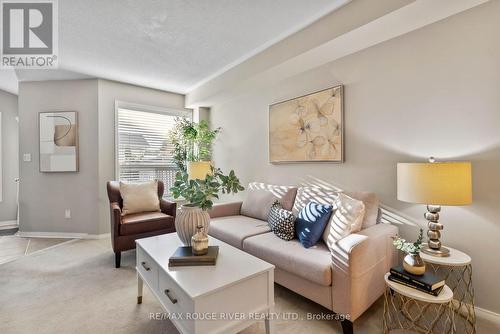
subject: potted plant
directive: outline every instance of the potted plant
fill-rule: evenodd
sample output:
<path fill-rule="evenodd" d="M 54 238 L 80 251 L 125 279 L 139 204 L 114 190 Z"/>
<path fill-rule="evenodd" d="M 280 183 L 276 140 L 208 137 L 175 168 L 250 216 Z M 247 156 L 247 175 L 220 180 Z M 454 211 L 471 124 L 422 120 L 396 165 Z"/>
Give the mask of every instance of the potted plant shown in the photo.
<path fill-rule="evenodd" d="M 420 251 L 423 245 L 423 230 L 424 229 L 420 228 L 419 236 L 415 242 L 409 242 L 402 238 L 398 236 L 395 237 L 393 241 L 393 245 L 399 250 L 405 253 L 406 255 L 403 260 L 403 268 L 408 272 L 415 275 L 423 275 L 426 269 L 424 261 L 420 258 Z"/>
<path fill-rule="evenodd" d="M 182 171 L 188 172 L 194 166 L 211 166 L 212 145 L 217 136 L 222 128 L 211 130 L 207 121 L 203 120 L 197 123 L 185 118 L 177 118 L 175 126 L 168 134 L 169 141 L 174 145 L 174 160 L 178 168 Z"/>
<path fill-rule="evenodd" d="M 179 237 L 185 245 L 190 245 L 192 236 L 196 233 L 199 226 L 203 227 L 204 232 L 208 233 L 210 218 L 207 211 L 213 207 L 213 199 L 218 199 L 220 193 L 224 194 L 235 193 L 245 190 L 232 169 L 228 175 L 224 175 L 221 169 L 215 168 L 210 160 L 212 144 L 221 128 L 210 130 L 206 121 L 202 121 L 199 125 L 187 119 L 178 119 L 174 128 L 169 134 L 170 140 L 174 146 L 174 159 L 179 170 L 176 174 L 174 185 L 170 190 L 174 198 L 183 198 L 187 203 L 182 205 L 175 221 L 176 230 Z"/>

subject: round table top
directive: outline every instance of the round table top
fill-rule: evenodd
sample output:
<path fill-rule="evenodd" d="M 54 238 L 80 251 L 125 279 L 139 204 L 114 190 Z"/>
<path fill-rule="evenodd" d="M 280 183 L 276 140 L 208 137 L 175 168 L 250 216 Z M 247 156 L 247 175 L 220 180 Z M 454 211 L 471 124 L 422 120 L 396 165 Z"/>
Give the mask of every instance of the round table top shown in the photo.
<path fill-rule="evenodd" d="M 446 284 L 441 292 L 438 296 L 434 296 L 406 286 L 389 280 L 388 278 L 391 273 L 386 273 L 385 278 L 386 284 L 393 290 L 407 297 L 420 301 L 430 303 L 442 304 L 447 303 L 453 299 L 453 292 Z"/>
<path fill-rule="evenodd" d="M 429 263 L 448 266 L 465 266 L 471 263 L 471 257 L 465 253 L 450 247 L 445 247 L 450 250 L 450 255 L 446 257 L 442 257 L 434 256 L 427 254 L 423 252 L 420 252 L 420 255 L 424 262 Z"/>

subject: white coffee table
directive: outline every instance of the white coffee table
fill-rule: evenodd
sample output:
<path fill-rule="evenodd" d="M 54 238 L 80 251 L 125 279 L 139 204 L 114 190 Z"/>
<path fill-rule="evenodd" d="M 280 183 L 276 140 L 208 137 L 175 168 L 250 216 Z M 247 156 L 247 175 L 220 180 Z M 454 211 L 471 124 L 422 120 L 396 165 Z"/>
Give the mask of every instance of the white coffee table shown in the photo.
<path fill-rule="evenodd" d="M 137 240 L 137 244 L 138 304 L 142 303 L 142 291 L 144 282 L 166 310 L 166 314 L 181 333 L 237 333 L 257 321 L 264 320 L 267 334 L 272 333 L 272 326 L 271 317 L 274 306 L 274 266 L 210 236 L 209 245 L 219 245 L 219 253 L 216 266 L 168 267 L 169 258 L 181 244 L 176 233 L 163 235 Z"/>

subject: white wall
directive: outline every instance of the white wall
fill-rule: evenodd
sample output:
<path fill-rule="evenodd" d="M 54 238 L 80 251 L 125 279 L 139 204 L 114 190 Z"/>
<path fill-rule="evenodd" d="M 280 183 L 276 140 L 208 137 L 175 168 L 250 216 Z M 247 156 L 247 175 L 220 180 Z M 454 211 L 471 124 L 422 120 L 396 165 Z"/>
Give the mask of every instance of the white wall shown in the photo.
<path fill-rule="evenodd" d="M 106 181 L 115 180 L 115 100 L 126 102 L 150 106 L 156 106 L 166 108 L 184 109 L 184 95 L 178 94 L 142 87 L 111 81 L 98 79 L 98 83 L 99 99 L 98 103 L 99 117 L 98 125 L 99 141 L 98 149 L 99 161 L 98 163 L 99 167 L 98 193 L 99 199 L 99 233 L 107 233 L 110 231 L 109 203 L 106 190 Z"/>
<path fill-rule="evenodd" d="M 0 141 L 1 145 L 0 149 L 1 153 L 0 163 L 3 165 L 0 168 L 1 188 L 2 193 L 0 197 L 0 222 L 9 221 L 15 221 L 17 216 L 17 210 L 16 197 L 17 187 L 14 181 L 19 175 L 18 152 L 18 124 L 15 118 L 18 116 L 17 107 L 17 96 L 0 90 L 1 131 L 0 132 L 2 137 Z"/>
<path fill-rule="evenodd" d="M 19 90 L 20 142 L 21 153 L 32 153 L 32 162 L 21 162 L 21 187 L 20 200 L 21 204 L 20 225 L 20 232 L 44 232 L 101 234 L 108 233 L 110 229 L 109 218 L 109 203 L 106 192 L 106 181 L 115 179 L 115 100 L 146 105 L 180 109 L 184 108 L 184 95 L 177 94 L 100 79 L 84 80 L 21 82 Z M 38 158 L 38 112 L 56 110 L 76 110 L 79 114 L 80 171 L 76 173 L 40 173 Z M 72 215 L 71 221 L 64 218 L 64 209 L 71 209 Z"/>
<path fill-rule="evenodd" d="M 440 159 L 470 160 L 473 164 L 474 204 L 466 207 L 444 207 L 440 219 L 445 225 L 443 241 L 470 254 L 473 259 L 476 305 L 500 313 L 500 290 L 493 288 L 500 273 L 498 262 L 500 227 L 500 132 L 498 128 L 500 121 L 500 45 L 498 41 L 500 30 L 500 1 L 492 1 L 486 4 L 365 50 L 287 79 L 271 86 L 261 85 L 245 85 L 247 89 L 234 96 L 223 91 L 219 95 L 224 97 L 211 106 L 211 125 L 223 127 L 220 141 L 215 148 L 215 161 L 218 167 L 235 170 L 244 182 L 254 180 L 284 184 L 317 183 L 335 184 L 348 189 L 363 189 L 376 191 L 382 202 L 412 217 L 424 226 L 424 206 L 399 202 L 396 198 L 396 163 L 404 161 L 422 161 L 432 155 Z M 342 164 L 303 164 L 273 165 L 268 162 L 268 106 L 275 102 L 298 96 L 339 84 L 345 84 L 345 132 L 346 162 Z M 188 96 L 195 104 L 197 96 L 208 96 L 204 87 Z M 402 226 L 403 236 L 412 237 L 417 233 L 415 228 Z M 217 90 L 224 86 L 223 77 L 216 80 Z M 236 85 L 235 78 L 229 77 L 227 87 Z M 276 52 L 284 53 L 287 46 L 280 45 Z M 290 48 L 301 41 L 295 40 Z"/>
<path fill-rule="evenodd" d="M 52 232 L 98 234 L 98 223 L 97 204 L 98 180 L 98 158 L 97 149 L 98 145 L 97 80 L 74 80 L 64 81 L 19 82 L 19 121 L 20 176 L 21 180 L 20 193 L 20 232 Z M 79 151 L 79 172 L 73 173 L 40 173 L 39 168 L 39 141 L 38 118 L 41 111 L 78 111 Z M 32 162 L 22 162 L 23 153 L 30 153 L 32 157 Z M 65 209 L 70 209 L 72 218 L 65 220 Z"/>

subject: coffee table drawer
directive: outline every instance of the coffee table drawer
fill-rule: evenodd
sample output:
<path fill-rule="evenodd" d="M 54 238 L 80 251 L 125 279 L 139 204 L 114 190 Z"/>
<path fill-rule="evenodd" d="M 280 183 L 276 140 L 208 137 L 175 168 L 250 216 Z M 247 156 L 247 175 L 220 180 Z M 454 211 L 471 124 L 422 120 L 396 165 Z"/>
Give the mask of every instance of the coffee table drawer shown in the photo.
<path fill-rule="evenodd" d="M 194 302 L 171 278 L 161 270 L 159 276 L 159 293 L 160 300 L 164 307 L 168 312 L 177 314 L 179 318 L 175 319 L 175 323 L 182 328 L 181 332 L 186 333 L 195 333 L 195 324 L 192 318 L 194 311 Z"/>
<path fill-rule="evenodd" d="M 144 279 L 150 287 L 150 288 L 154 290 L 158 290 L 158 272 L 159 272 L 157 264 L 153 260 L 144 250 L 139 247 L 137 249 L 137 269 L 143 277 Z"/>
<path fill-rule="evenodd" d="M 168 275 L 161 271 L 159 275 L 159 294 L 161 299 L 165 306 L 169 311 L 173 313 L 184 312 L 194 312 L 194 302 Z"/>

